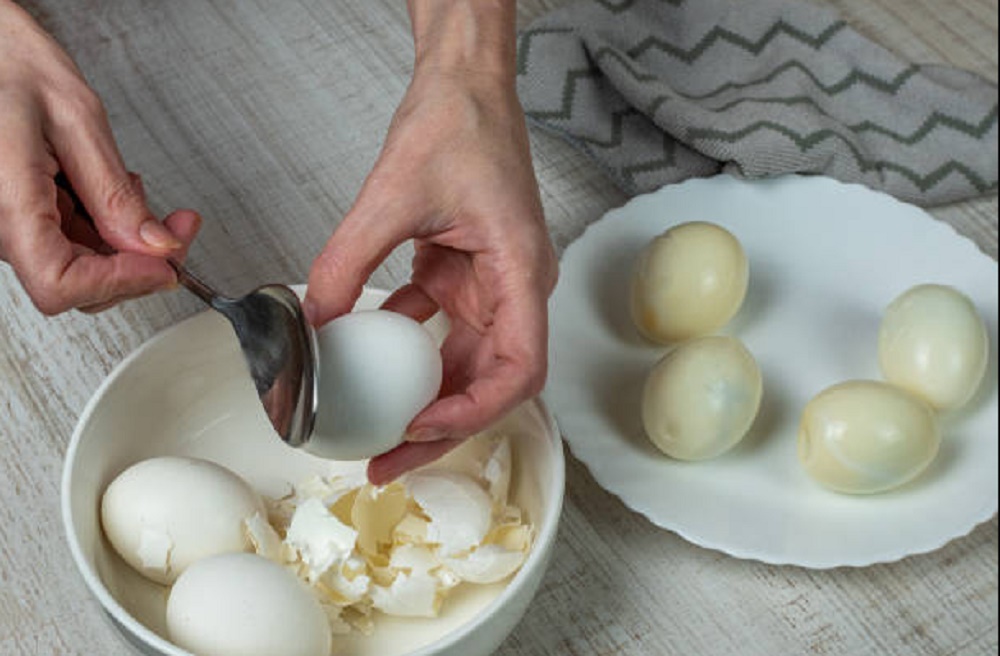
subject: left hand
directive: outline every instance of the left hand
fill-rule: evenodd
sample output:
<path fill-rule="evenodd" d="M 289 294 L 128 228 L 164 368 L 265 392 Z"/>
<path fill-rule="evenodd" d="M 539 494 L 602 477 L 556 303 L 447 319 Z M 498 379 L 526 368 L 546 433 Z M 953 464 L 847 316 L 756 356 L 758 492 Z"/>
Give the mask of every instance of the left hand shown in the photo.
<path fill-rule="evenodd" d="M 305 304 L 310 320 L 317 326 L 351 310 L 370 274 L 397 245 L 413 237 L 415 244 L 412 279 L 385 302 L 384 307 L 424 321 L 441 308 L 451 321 L 451 331 L 442 348 L 444 379 L 439 397 L 412 420 L 405 444 L 370 461 L 369 480 L 380 485 L 447 452 L 464 438 L 483 429 L 543 387 L 547 363 L 547 301 L 557 279 L 557 262 L 545 225 L 530 156 L 527 132 L 512 80 L 496 84 L 482 76 L 465 76 L 433 69 L 416 75 L 391 124 L 382 152 L 356 200 L 312 267 Z"/>

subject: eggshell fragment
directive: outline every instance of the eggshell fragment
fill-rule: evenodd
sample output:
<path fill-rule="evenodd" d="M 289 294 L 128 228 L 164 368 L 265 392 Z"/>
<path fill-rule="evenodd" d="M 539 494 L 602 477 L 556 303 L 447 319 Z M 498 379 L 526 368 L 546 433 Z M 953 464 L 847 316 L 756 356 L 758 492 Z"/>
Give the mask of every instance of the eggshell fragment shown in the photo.
<path fill-rule="evenodd" d="M 252 546 L 255 553 L 276 562 L 281 562 L 283 555 L 283 546 L 281 538 L 264 516 L 256 512 L 253 516 L 244 520 L 244 531 Z"/>
<path fill-rule="evenodd" d="M 463 474 L 440 470 L 425 470 L 406 476 L 405 483 L 415 501 L 430 519 L 426 538 L 429 542 L 439 545 L 440 555 L 449 556 L 469 551 L 484 539 L 490 527 L 492 511 L 492 499 L 474 479 Z"/>
<path fill-rule="evenodd" d="M 163 456 L 140 461 L 119 474 L 106 489 L 101 503 L 101 521 L 106 536 L 117 553 L 130 565 L 146 577 L 159 583 L 170 584 L 189 566 L 199 559 L 219 553 L 249 551 L 253 549 L 243 523 L 256 514 L 266 515 L 262 500 L 250 486 L 234 472 L 214 462 L 190 457 Z"/>
<path fill-rule="evenodd" d="M 936 416 L 932 408 L 918 397 L 885 382 L 860 380 L 841 383 L 826 389 L 809 401 L 803 410 L 798 436 L 798 457 L 806 472 L 818 482 L 835 491 L 856 494 L 870 494 L 892 489 L 914 478 L 925 469 L 937 454 L 941 439 Z"/>
<path fill-rule="evenodd" d="M 937 409 L 948 410 L 959 408 L 968 402 L 980 385 L 986 370 L 989 346 L 988 336 L 984 323 L 971 300 L 956 289 L 942 285 L 927 284 L 912 287 L 897 298 L 886 308 L 879 332 L 879 364 L 886 380 L 919 395 Z"/>
<path fill-rule="evenodd" d="M 441 563 L 461 579 L 472 583 L 485 584 L 498 582 L 508 577 L 522 565 L 526 557 L 526 552 L 509 550 L 500 545 L 495 544 L 481 545 L 463 558 L 444 558 Z"/>
<path fill-rule="evenodd" d="M 671 457 L 683 460 L 700 460 L 715 457 L 732 448 L 746 435 L 758 412 L 762 396 L 762 376 L 754 358 L 739 340 L 723 336 L 708 336 L 684 342 L 667 353 L 648 373 L 642 397 L 642 420 L 647 435 L 654 445 Z"/>
<path fill-rule="evenodd" d="M 329 656 L 332 644 L 330 626 L 326 614 L 310 591 L 292 574 L 277 564 L 254 554 L 240 553 L 213 556 L 197 561 L 181 575 L 172 588 L 167 603 L 166 618 L 170 639 L 179 646 L 201 656 Z"/>
<path fill-rule="evenodd" d="M 311 582 L 317 579 L 330 568 L 339 565 L 349 557 L 355 548 L 358 532 L 352 527 L 343 523 L 328 510 L 319 499 L 312 498 L 305 501 L 297 507 L 284 541 L 296 551 L 301 561 L 307 568 L 307 579 Z"/>
<path fill-rule="evenodd" d="M 404 545 L 394 549 L 387 568 L 394 573 L 394 579 L 389 586 L 373 586 L 371 593 L 374 607 L 388 614 L 413 617 L 436 617 L 440 611 L 446 590 L 452 586 L 453 582 L 445 582 L 434 572 L 440 568 L 439 562 L 429 548 L 412 545 Z"/>
<path fill-rule="evenodd" d="M 411 420 L 437 396 L 442 378 L 441 354 L 431 334 L 419 323 L 404 315 L 384 310 L 353 312 L 333 320 L 317 332 L 319 357 L 318 380 L 318 406 L 314 432 L 305 449 L 318 456 L 340 460 L 360 460 L 384 453 L 401 443 Z"/>
<path fill-rule="evenodd" d="M 721 226 L 706 222 L 690 222 L 674 226 L 651 241 L 640 253 L 632 274 L 630 304 L 632 319 L 640 333 L 654 342 L 669 343 L 708 334 L 723 326 L 736 314 L 743 302 L 748 287 L 749 275 L 748 260 L 738 239 Z"/>
<path fill-rule="evenodd" d="M 367 485 L 361 488 L 356 496 L 351 515 L 352 524 L 358 531 L 357 545 L 364 553 L 378 553 L 380 548 L 392 544 L 392 529 L 400 522 L 406 513 L 408 496 L 404 487 L 397 482 L 383 487 Z"/>

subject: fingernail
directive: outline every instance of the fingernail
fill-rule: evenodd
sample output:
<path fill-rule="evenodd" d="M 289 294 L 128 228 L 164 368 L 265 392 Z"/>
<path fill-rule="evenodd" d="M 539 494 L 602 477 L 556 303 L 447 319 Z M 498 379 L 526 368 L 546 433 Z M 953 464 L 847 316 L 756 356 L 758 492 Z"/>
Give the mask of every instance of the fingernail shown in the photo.
<path fill-rule="evenodd" d="M 418 429 L 410 433 L 406 437 L 407 441 L 418 442 L 428 442 L 435 441 L 447 438 L 447 433 L 437 428 L 428 427 Z"/>
<path fill-rule="evenodd" d="M 176 249 L 182 246 L 181 242 L 164 226 L 156 220 L 151 218 L 143 222 L 139 227 L 139 234 L 141 238 L 146 244 L 159 249 L 170 250 Z"/>

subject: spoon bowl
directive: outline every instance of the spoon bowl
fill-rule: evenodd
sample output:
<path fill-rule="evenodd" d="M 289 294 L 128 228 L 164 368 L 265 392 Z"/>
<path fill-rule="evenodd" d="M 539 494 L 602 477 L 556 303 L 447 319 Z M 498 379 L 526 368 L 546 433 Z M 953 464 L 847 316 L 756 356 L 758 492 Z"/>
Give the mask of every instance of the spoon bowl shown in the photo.
<path fill-rule="evenodd" d="M 316 379 L 317 373 L 316 339 L 314 331 L 305 316 L 296 293 L 287 286 L 274 284 L 262 286 L 242 297 L 232 298 L 220 295 L 180 264 L 168 259 L 182 285 L 228 319 L 236 334 L 260 400 L 273 427 L 284 442 L 296 448 L 307 445 L 313 431 L 318 403 Z"/>

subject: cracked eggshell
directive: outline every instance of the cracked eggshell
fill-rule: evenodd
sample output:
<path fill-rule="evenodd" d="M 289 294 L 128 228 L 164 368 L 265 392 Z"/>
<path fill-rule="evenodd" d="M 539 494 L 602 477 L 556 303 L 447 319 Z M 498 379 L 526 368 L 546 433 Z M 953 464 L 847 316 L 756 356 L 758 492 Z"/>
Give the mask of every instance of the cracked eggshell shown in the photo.
<path fill-rule="evenodd" d="M 387 568 L 393 575 L 393 580 L 388 586 L 378 585 L 371 587 L 373 606 L 387 614 L 412 617 L 437 617 L 446 592 L 454 584 L 447 584 L 437 573 L 441 566 L 434 553 L 428 548 L 410 545 L 403 545 L 393 550 Z"/>
<path fill-rule="evenodd" d="M 254 554 L 222 554 L 200 560 L 185 571 L 171 589 L 166 608 L 166 620 L 171 641 L 193 653 L 215 656 L 329 656 L 332 645 L 332 638 L 327 614 L 309 589 L 280 565 Z"/>
<path fill-rule="evenodd" d="M 358 532 L 352 527 L 343 523 L 317 498 L 310 498 L 297 507 L 285 538 L 285 543 L 293 549 L 307 569 L 307 577 L 310 582 L 315 581 L 331 568 L 338 567 L 351 556 L 355 548 Z"/>
<path fill-rule="evenodd" d="M 878 341 L 879 363 L 885 379 L 920 396 L 937 409 L 948 410 L 959 408 L 969 401 L 980 385 L 987 367 L 989 340 L 985 325 L 971 300 L 956 289 L 945 285 L 927 284 L 912 287 L 894 300 L 886 309 L 880 327 Z"/>
<path fill-rule="evenodd" d="M 441 563 L 462 580 L 473 583 L 482 584 L 494 583 L 503 580 L 515 572 L 523 563 L 527 556 L 526 552 L 509 550 L 498 544 L 486 544 L 478 547 L 468 554 L 459 558 L 443 558 Z"/>
<path fill-rule="evenodd" d="M 244 533 L 251 544 L 255 553 L 270 560 L 280 563 L 283 561 L 283 548 L 282 539 L 264 516 L 256 512 L 254 515 L 244 520 L 243 525 Z"/>
<path fill-rule="evenodd" d="M 431 521 L 427 526 L 426 541 L 437 545 L 441 556 L 451 556 L 468 551 L 482 542 L 490 529 L 492 518 L 492 499 L 476 480 L 464 474 L 441 470 L 423 470 L 406 475 L 405 484 L 412 497 Z"/>
<path fill-rule="evenodd" d="M 105 534 L 115 550 L 128 564 L 149 579 L 162 584 L 170 584 L 196 560 L 219 553 L 249 551 L 254 548 L 245 530 L 245 522 L 256 514 L 267 515 L 263 501 L 245 481 L 232 471 L 216 463 L 191 457 L 163 456 L 140 461 L 119 474 L 104 491 L 101 504 L 101 521 Z"/>
<path fill-rule="evenodd" d="M 402 314 L 383 310 L 356 311 L 339 317 L 317 331 L 318 357 L 318 406 L 314 433 L 305 448 L 315 455 L 340 460 L 358 460 L 372 457 L 390 450 L 402 442 L 409 422 L 437 396 L 442 378 L 442 363 L 439 349 L 431 334 L 419 323 Z"/>
<path fill-rule="evenodd" d="M 640 253 L 632 273 L 630 306 L 633 322 L 643 336 L 657 343 L 669 343 L 708 334 L 723 326 L 737 313 L 746 295 L 749 277 L 748 259 L 738 239 L 723 227 L 711 223 L 697 221 L 676 225 L 653 239 Z"/>
<path fill-rule="evenodd" d="M 806 472 L 818 482 L 835 491 L 856 494 L 869 494 L 889 490 L 914 478 L 926 468 L 937 454 L 941 438 L 935 413 L 931 407 L 918 397 L 898 387 L 879 381 L 857 380 L 844 382 L 825 389 L 806 404 L 801 417 L 798 439 L 798 457 Z"/>
<path fill-rule="evenodd" d="M 397 482 L 381 487 L 366 485 L 358 491 L 351 513 L 351 524 L 358 530 L 357 546 L 363 553 L 374 554 L 386 549 L 393 544 L 393 528 L 403 519 L 407 512 L 408 496 L 404 486 Z"/>

